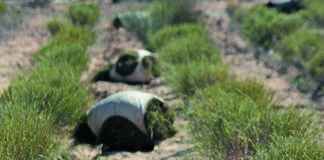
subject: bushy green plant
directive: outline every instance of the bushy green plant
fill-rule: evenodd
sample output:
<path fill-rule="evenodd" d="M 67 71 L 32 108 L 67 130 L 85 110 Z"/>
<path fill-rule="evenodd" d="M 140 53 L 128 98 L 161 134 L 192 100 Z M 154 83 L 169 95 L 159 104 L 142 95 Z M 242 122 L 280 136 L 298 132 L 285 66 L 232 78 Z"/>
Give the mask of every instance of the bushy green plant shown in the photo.
<path fill-rule="evenodd" d="M 196 90 L 204 88 L 216 83 L 228 80 L 230 76 L 229 77 L 229 72 L 227 67 L 221 64 L 217 64 L 211 60 L 205 59 L 205 61 L 193 61 L 189 63 L 176 65 L 162 65 L 164 69 L 163 70 L 162 74 L 164 77 L 167 84 L 171 87 L 177 92 L 185 96 L 192 96 Z"/>
<path fill-rule="evenodd" d="M 62 22 L 55 20 L 51 20 L 53 21 L 49 21 L 46 26 L 47 30 L 53 35 L 55 35 L 60 32 L 64 29 L 64 24 Z"/>
<path fill-rule="evenodd" d="M 155 32 L 164 27 L 168 25 L 176 24 L 180 24 L 188 22 L 192 22 L 196 20 L 196 16 L 194 12 L 193 11 L 194 2 L 189 0 L 156 0 L 150 7 L 149 11 L 153 22 L 152 23 L 152 27 L 150 32 Z"/>
<path fill-rule="evenodd" d="M 139 39 L 145 42 L 146 42 L 147 34 L 147 32 L 151 29 L 152 25 L 152 20 L 150 16 L 147 12 L 143 11 L 137 11 L 133 12 L 129 11 L 129 12 L 120 13 L 117 17 L 117 18 L 121 23 L 122 27 L 123 27 L 133 34 Z"/>
<path fill-rule="evenodd" d="M 53 137 L 54 130 L 55 128 L 52 123 L 51 116 L 47 114 L 41 113 L 37 110 L 38 106 L 34 103 L 26 103 L 21 99 L 17 97 L 13 97 L 13 101 L 4 105 L 1 101 L 0 108 L 0 118 L 2 122 L 3 126 L 0 133 L 0 159 L 6 160 L 25 159 L 40 159 L 48 157 L 54 152 L 57 145 L 57 141 Z"/>
<path fill-rule="evenodd" d="M 324 55 L 323 46 L 322 49 L 320 49 L 318 53 L 313 57 L 308 62 L 306 66 L 307 66 L 307 68 L 311 74 L 316 80 L 321 81 L 323 79 L 324 73 Z"/>
<path fill-rule="evenodd" d="M 198 36 L 201 36 L 202 39 L 206 38 L 207 33 L 206 29 L 203 25 L 199 24 L 192 23 L 186 23 L 188 24 L 183 24 L 175 26 L 169 26 L 165 27 L 156 33 L 154 34 L 150 34 L 149 37 L 149 42 L 147 48 L 152 49 L 150 50 L 155 50 L 159 49 L 174 39 L 194 34 Z"/>
<path fill-rule="evenodd" d="M 322 45 L 324 42 L 324 38 L 322 38 L 316 30 L 309 30 L 301 29 L 285 37 L 276 45 L 276 49 L 280 52 L 280 55 L 284 61 L 292 64 L 296 64 L 300 66 L 304 65 L 311 58 L 316 55 L 319 49 Z"/>
<path fill-rule="evenodd" d="M 86 26 L 90 27 L 94 25 L 99 19 L 100 14 L 98 6 L 94 4 L 76 3 L 70 6 L 68 11 L 67 14 L 71 20 L 75 25 Z"/>
<path fill-rule="evenodd" d="M 209 43 L 205 36 L 199 36 L 196 34 L 188 34 L 190 35 L 180 37 L 173 40 L 172 40 L 157 51 L 159 59 L 163 62 L 166 63 L 172 64 L 172 65 L 197 61 L 206 60 L 203 58 L 214 56 L 215 58 L 214 64 L 219 62 L 221 58 L 220 58 L 218 50 L 213 46 Z"/>
<path fill-rule="evenodd" d="M 14 101 L 16 97 L 21 101 L 27 104 L 31 104 L 36 105 L 39 112 L 47 112 L 53 115 L 53 119 L 60 124 L 72 124 L 79 119 L 82 113 L 85 109 L 89 103 L 90 99 L 89 93 L 85 87 L 80 80 L 81 76 L 81 73 L 75 72 L 75 70 L 69 65 L 60 64 L 55 66 L 47 64 L 49 62 L 41 62 L 33 71 L 33 72 L 18 76 L 14 81 L 12 81 L 8 89 L 1 98 L 4 101 L 8 103 Z"/>
<path fill-rule="evenodd" d="M 268 144 L 268 147 L 264 147 L 257 151 L 256 155 L 254 159 L 270 160 L 279 159 L 284 159 L 305 160 L 319 160 L 324 159 L 323 145 L 319 145 L 317 140 L 316 139 L 311 137 L 303 138 L 295 137 L 291 136 L 287 137 L 274 135 L 273 138 L 272 142 Z"/>
<path fill-rule="evenodd" d="M 322 8 L 323 8 L 324 4 L 324 2 L 320 0 L 309 0 L 304 2 L 306 7 L 306 10 L 302 12 L 302 16 L 303 15 L 307 18 L 318 23 L 319 24 L 324 25 L 324 12 Z"/>
<path fill-rule="evenodd" d="M 306 157 L 309 155 L 313 156 L 320 152 L 323 154 L 323 150 L 319 150 L 319 144 L 312 143 L 320 137 L 318 126 L 311 130 L 309 129 L 315 118 L 310 115 L 301 115 L 293 108 L 288 111 L 279 111 L 273 108 L 270 103 L 260 107 L 257 103 L 254 98 L 258 96 L 259 92 L 254 92 L 253 89 L 247 89 L 253 92 L 245 92 L 243 88 L 248 88 L 252 85 L 244 86 L 241 85 L 237 87 L 228 87 L 232 90 L 224 89 L 218 85 L 197 91 L 189 103 L 192 109 L 189 115 L 191 132 L 200 152 L 204 156 L 224 159 L 231 157 L 237 159 L 242 159 L 253 156 L 261 148 L 271 148 L 270 143 L 281 143 L 277 142 L 275 136 L 286 137 L 284 138 L 292 137 L 296 138 L 295 144 L 306 139 L 312 139 L 307 141 L 313 146 L 304 151 Z M 313 148 L 316 148 L 317 153 L 313 154 Z M 297 153 L 293 152 L 291 157 L 295 157 Z M 280 148 L 287 144 L 280 145 Z M 253 88 L 259 88 L 258 85 Z M 262 91 L 267 91 L 261 88 Z"/>
<path fill-rule="evenodd" d="M 293 14 L 294 15 L 289 15 L 277 12 L 275 9 L 269 9 L 264 6 L 256 6 L 249 9 L 247 13 L 245 18 L 244 18 L 242 26 L 244 31 L 244 35 L 251 40 L 254 44 L 259 45 L 266 48 L 269 48 L 274 45 L 277 41 L 282 39 L 285 36 L 291 33 L 300 28 L 303 23 L 303 20 L 301 16 Z"/>
<path fill-rule="evenodd" d="M 148 73 L 151 78 L 156 78 L 160 76 L 161 75 L 161 71 L 160 64 L 157 58 L 153 56 L 147 56 L 142 59 L 142 64 L 144 68 Z"/>
<path fill-rule="evenodd" d="M 0 0 L 0 16 L 6 12 L 7 11 L 7 7 L 5 2 L 2 0 Z"/>
<path fill-rule="evenodd" d="M 80 44 L 78 43 L 72 43 L 66 42 L 66 43 L 58 45 L 54 45 L 53 47 L 49 49 L 45 49 L 44 52 L 37 52 L 37 54 L 35 54 L 33 58 L 37 62 L 47 61 L 49 63 L 54 67 L 58 65 L 65 64 L 67 64 L 74 68 L 75 71 L 79 73 L 86 69 L 90 60 L 90 56 L 86 53 L 86 48 Z"/>

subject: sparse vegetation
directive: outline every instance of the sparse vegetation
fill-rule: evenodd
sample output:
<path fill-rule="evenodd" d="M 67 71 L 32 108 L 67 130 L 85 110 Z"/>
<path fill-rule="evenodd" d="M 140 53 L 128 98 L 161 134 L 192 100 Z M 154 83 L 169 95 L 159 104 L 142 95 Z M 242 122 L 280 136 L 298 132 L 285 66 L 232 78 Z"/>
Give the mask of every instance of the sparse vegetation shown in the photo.
<path fill-rule="evenodd" d="M 0 16 L 4 14 L 5 12 L 6 14 L 7 8 L 6 3 L 2 0 L 0 0 Z"/>
<path fill-rule="evenodd" d="M 100 14 L 98 6 L 94 4 L 76 3 L 72 5 L 71 5 L 67 13 L 67 14 L 73 23 L 73 24 L 78 25 L 85 27 L 85 26 L 90 27 L 91 27 L 98 21 Z"/>
<path fill-rule="evenodd" d="M 291 33 L 300 28 L 303 23 L 303 20 L 301 16 L 292 14 L 293 15 L 289 15 L 277 12 L 275 9 L 269 9 L 264 6 L 257 6 L 250 8 L 247 12 L 243 22 L 242 26 L 244 30 L 244 35 L 248 38 L 255 44 L 266 48 L 270 48 L 272 46 L 278 41 L 282 39 L 285 36 Z"/>
<path fill-rule="evenodd" d="M 58 137 L 60 133 L 66 134 L 66 130 L 61 128 L 67 125 L 74 125 L 84 113 L 92 98 L 87 89 L 81 80 L 82 71 L 87 67 L 89 60 L 89 56 L 86 51 L 93 38 L 92 32 L 86 28 L 76 28 L 72 25 L 54 22 L 48 25 L 51 32 L 55 33 L 50 42 L 38 51 L 34 56 L 35 65 L 30 68 L 25 69 L 12 80 L 8 88 L 0 96 L 0 116 L 5 126 L 0 134 L 0 159 L 49 159 L 56 156 L 57 148 L 60 144 Z"/>

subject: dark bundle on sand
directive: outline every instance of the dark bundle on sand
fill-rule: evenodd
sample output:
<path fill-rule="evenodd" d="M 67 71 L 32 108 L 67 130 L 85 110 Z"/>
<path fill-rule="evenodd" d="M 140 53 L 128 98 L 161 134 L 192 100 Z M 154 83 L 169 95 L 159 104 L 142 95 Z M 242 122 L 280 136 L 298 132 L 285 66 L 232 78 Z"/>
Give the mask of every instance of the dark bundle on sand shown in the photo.
<path fill-rule="evenodd" d="M 174 114 L 170 110 L 167 105 L 160 100 L 156 98 L 151 98 L 148 103 L 144 113 L 143 120 L 146 132 L 146 133 L 126 117 L 120 116 L 118 115 L 107 118 L 102 125 L 97 137 L 90 128 L 87 122 L 88 117 L 86 115 L 76 128 L 73 135 L 75 145 L 76 144 L 90 144 L 92 147 L 103 143 L 102 152 L 117 151 L 130 151 L 128 152 L 144 151 L 145 152 L 153 150 L 155 145 L 162 141 L 175 135 L 176 131 L 173 125 L 174 121 Z"/>
<path fill-rule="evenodd" d="M 136 52 L 130 51 L 125 51 L 120 54 L 116 63 L 105 66 L 98 70 L 94 75 L 92 82 L 101 81 L 120 82 L 124 82 L 130 84 L 139 84 L 148 83 L 152 80 L 160 76 L 160 66 L 158 61 L 156 57 L 152 53 L 145 50 L 137 50 Z"/>
<path fill-rule="evenodd" d="M 274 8 L 278 10 L 280 12 L 289 13 L 297 11 L 303 8 L 302 1 L 303 0 L 271 0 L 265 5 L 270 8 Z"/>

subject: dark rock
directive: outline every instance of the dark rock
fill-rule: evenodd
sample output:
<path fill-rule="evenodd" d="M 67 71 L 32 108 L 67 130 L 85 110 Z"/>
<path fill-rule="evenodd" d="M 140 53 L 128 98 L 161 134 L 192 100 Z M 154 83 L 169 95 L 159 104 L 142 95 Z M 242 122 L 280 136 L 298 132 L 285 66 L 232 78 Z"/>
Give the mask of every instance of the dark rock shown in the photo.
<path fill-rule="evenodd" d="M 303 0 L 271 0 L 265 5 L 269 8 L 274 8 L 278 10 L 280 12 L 287 13 L 291 13 L 299 10 L 303 8 L 302 1 Z"/>

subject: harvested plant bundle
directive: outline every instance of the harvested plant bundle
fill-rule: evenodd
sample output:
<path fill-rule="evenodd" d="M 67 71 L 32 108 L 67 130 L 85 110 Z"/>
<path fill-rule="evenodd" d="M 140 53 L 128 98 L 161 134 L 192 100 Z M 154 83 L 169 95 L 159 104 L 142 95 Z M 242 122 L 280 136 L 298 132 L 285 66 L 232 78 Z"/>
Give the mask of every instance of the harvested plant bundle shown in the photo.
<path fill-rule="evenodd" d="M 93 81 L 97 81 L 101 80 L 106 81 L 113 81 L 131 83 L 146 83 L 155 78 L 159 77 L 160 75 L 160 71 L 159 64 L 156 58 L 152 53 L 145 50 L 139 50 L 136 52 L 132 52 L 126 51 L 128 52 L 121 53 L 117 61 L 114 65 L 109 65 L 102 68 L 98 70 L 93 79 Z"/>
<path fill-rule="evenodd" d="M 128 151 L 150 151 L 154 149 L 154 145 L 165 139 L 173 136 L 176 132 L 176 131 L 173 125 L 174 119 L 174 115 L 166 105 L 162 99 L 155 95 L 137 91 L 123 91 L 110 96 L 100 102 L 88 112 L 87 116 L 83 118 L 75 130 L 73 137 L 74 136 L 76 144 L 81 143 L 96 145 L 103 143 L 103 151 L 110 151 L 123 150 Z"/>

